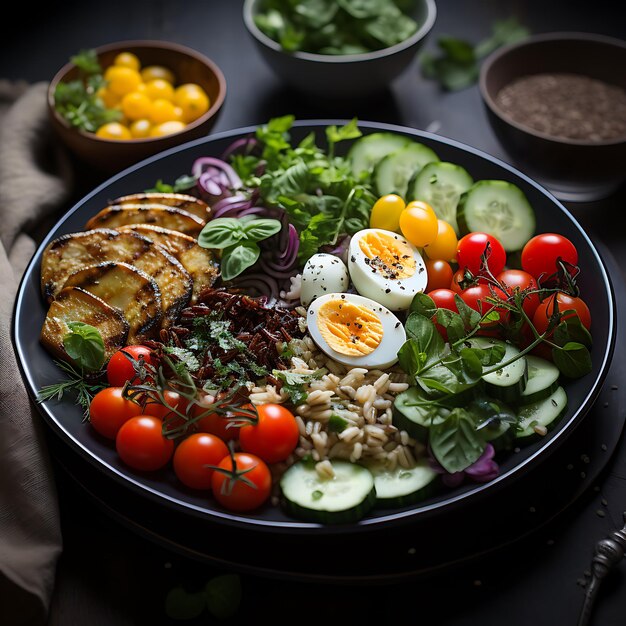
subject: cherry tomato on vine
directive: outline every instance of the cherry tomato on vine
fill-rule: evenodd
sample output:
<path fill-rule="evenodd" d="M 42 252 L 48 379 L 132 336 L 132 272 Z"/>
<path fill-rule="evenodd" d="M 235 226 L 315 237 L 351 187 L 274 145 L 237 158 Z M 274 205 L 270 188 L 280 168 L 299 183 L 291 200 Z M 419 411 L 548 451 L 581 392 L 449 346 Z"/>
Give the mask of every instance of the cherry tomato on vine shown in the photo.
<path fill-rule="evenodd" d="M 234 511 L 249 511 L 257 508 L 269 498 L 272 483 L 270 470 L 266 463 L 256 455 L 244 452 L 236 452 L 227 456 L 218 463 L 216 467 L 226 470 L 227 474 L 218 470 L 214 470 L 211 483 L 213 494 L 216 500 L 227 509 Z"/>
<path fill-rule="evenodd" d="M 487 265 L 490 271 L 494 276 L 498 274 L 504 269 L 506 261 L 506 253 L 502 244 L 497 238 L 490 234 L 479 232 L 472 232 L 460 238 L 457 248 L 457 260 L 460 268 L 467 268 L 473 274 L 478 276 L 481 272 L 482 255 L 485 254 Z"/>
<path fill-rule="evenodd" d="M 522 302 L 522 306 L 527 316 L 531 319 L 540 303 L 539 295 L 536 293 L 530 293 L 530 291 L 536 290 L 538 286 L 535 278 L 526 271 L 514 269 L 507 269 L 497 275 L 497 280 L 506 287 L 505 291 L 511 295 L 517 291 L 526 293 Z"/>
<path fill-rule="evenodd" d="M 459 313 L 455 299 L 455 292 L 446 288 L 439 288 L 432 291 L 427 292 L 427 294 L 433 301 L 437 308 L 447 309 L 454 312 Z M 438 331 L 446 341 L 447 339 L 447 332 L 445 328 L 435 321 L 435 315 L 432 320 Z"/>
<path fill-rule="evenodd" d="M 116 449 L 122 461 L 134 469 L 145 471 L 155 471 L 165 466 L 172 456 L 174 449 L 174 441 L 162 435 L 162 421 L 155 417 L 144 415 L 139 415 L 130 419 L 121 426 L 116 438 Z"/>
<path fill-rule="evenodd" d="M 580 298 L 571 296 L 562 292 L 557 292 L 557 294 L 548 297 L 538 306 L 533 317 L 533 324 L 539 333 L 543 333 L 547 330 L 550 318 L 555 314 L 555 298 L 558 305 L 558 311 L 561 316 L 561 320 L 577 315 L 584 327 L 589 331 L 591 327 L 591 315 L 588 307 L 584 301 Z M 564 313 L 569 310 L 574 312 Z"/>
<path fill-rule="evenodd" d="M 135 416 L 140 415 L 142 410 L 140 405 L 130 400 L 123 398 L 122 393 L 124 387 L 107 387 L 97 392 L 93 398 L 90 405 L 89 414 L 90 423 L 99 434 L 110 439 L 115 439 L 118 432 L 122 425 Z"/>
<path fill-rule="evenodd" d="M 190 411 L 191 418 L 196 418 L 201 415 L 204 415 L 194 422 L 196 430 L 216 435 L 225 441 L 236 440 L 239 436 L 240 427 L 232 425 L 234 419 L 227 417 L 215 410 L 211 410 L 211 407 L 214 403 L 214 399 L 211 395 L 206 401 L 195 404 Z"/>
<path fill-rule="evenodd" d="M 450 260 L 455 258 L 458 241 L 456 234 L 452 226 L 445 220 L 437 219 L 437 226 L 438 229 L 436 237 L 432 243 L 428 244 L 424 247 L 424 251 L 430 259 L 439 259 Z"/>
<path fill-rule="evenodd" d="M 578 262 L 578 253 L 573 243 L 562 235 L 554 233 L 544 233 L 535 236 L 526 243 L 521 254 L 521 265 L 524 270 L 536 278 L 542 276 L 546 277 L 558 271 L 557 261 L 560 259 L 571 265 L 576 266 Z"/>
<path fill-rule="evenodd" d="M 451 284 L 453 275 L 453 271 L 449 263 L 442 259 L 427 259 L 424 260 L 427 273 L 427 281 L 426 292 L 441 288 L 449 288 Z"/>
<path fill-rule="evenodd" d="M 215 471 L 207 465 L 215 466 L 230 454 L 223 440 L 216 436 L 208 433 L 195 433 L 186 438 L 177 446 L 173 456 L 173 469 L 178 479 L 185 485 L 193 489 L 210 490 L 213 472 Z"/>
<path fill-rule="evenodd" d="M 239 439 L 242 450 L 255 454 L 268 463 L 273 463 L 285 460 L 295 449 L 299 440 L 299 428 L 293 413 L 281 405 L 269 403 L 255 407 L 259 418 L 256 423 L 240 427 Z"/>
<path fill-rule="evenodd" d="M 133 364 L 125 354 L 137 361 L 141 358 L 149 365 L 154 365 L 151 355 L 151 350 L 145 346 L 139 345 L 133 345 L 122 348 L 112 355 L 107 365 L 107 379 L 110 385 L 122 387 L 127 381 L 131 381 L 131 384 L 136 384 L 140 382 L 136 375 Z"/>
<path fill-rule="evenodd" d="M 491 286 L 484 283 L 480 283 L 476 285 L 468 288 L 461 292 L 460 296 L 466 305 L 484 315 L 494 309 L 500 314 L 500 320 L 483 322 L 482 326 L 487 327 L 494 326 L 505 319 L 508 312 L 505 308 L 497 306 L 485 300 L 488 298 L 497 298 L 503 300 L 507 299 L 506 293 L 497 287 Z"/>

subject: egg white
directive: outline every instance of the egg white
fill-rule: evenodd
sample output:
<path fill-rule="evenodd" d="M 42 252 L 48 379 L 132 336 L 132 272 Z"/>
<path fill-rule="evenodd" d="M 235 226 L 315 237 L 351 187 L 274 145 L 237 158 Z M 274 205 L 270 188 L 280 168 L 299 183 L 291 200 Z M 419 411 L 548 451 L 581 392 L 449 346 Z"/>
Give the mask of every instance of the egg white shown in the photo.
<path fill-rule="evenodd" d="M 314 300 L 320 296 L 331 293 L 342 292 L 349 288 L 349 274 L 345 263 L 337 256 L 325 253 L 318 253 L 313 255 L 308 259 L 302 272 L 301 280 L 300 301 L 306 307 Z"/>
<path fill-rule="evenodd" d="M 399 234 L 381 229 L 363 229 L 352 236 L 349 247 L 348 266 L 351 279 L 358 293 L 379 303 L 394 311 L 408 310 L 412 300 L 416 293 L 425 291 L 427 283 L 427 273 L 425 265 L 419 250 Z M 404 244 L 411 249 L 415 263 L 415 273 L 409 277 L 398 279 L 391 279 L 381 274 L 369 265 L 369 259 L 361 249 L 359 242 L 362 237 L 373 232 L 377 232 L 393 238 Z"/>
<path fill-rule="evenodd" d="M 319 297 L 310 304 L 307 311 L 307 329 L 314 342 L 324 353 L 335 361 L 350 367 L 362 367 L 370 369 L 389 367 L 397 362 L 397 354 L 406 340 L 406 334 L 402 322 L 390 311 L 382 305 L 368 298 L 356 294 L 344 293 L 333 293 Z M 375 313 L 382 323 L 383 335 L 381 342 L 373 351 L 368 354 L 360 356 L 350 356 L 335 351 L 326 341 L 322 335 L 317 323 L 319 308 L 326 302 L 338 299 L 343 300 L 357 305 L 366 307 Z"/>

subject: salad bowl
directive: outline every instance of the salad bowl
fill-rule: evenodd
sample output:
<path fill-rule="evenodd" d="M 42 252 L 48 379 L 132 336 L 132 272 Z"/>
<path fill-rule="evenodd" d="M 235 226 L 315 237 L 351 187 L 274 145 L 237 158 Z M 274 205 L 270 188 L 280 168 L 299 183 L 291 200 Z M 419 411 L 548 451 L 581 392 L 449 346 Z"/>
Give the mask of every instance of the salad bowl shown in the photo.
<path fill-rule="evenodd" d="M 476 179 L 506 180 L 520 188 L 536 212 L 536 232 L 559 232 L 576 246 L 581 273 L 578 284 L 588 303 L 593 321 L 592 370 L 581 379 L 564 383 L 568 398 L 568 409 L 552 432 L 502 459 L 498 476 L 486 483 L 470 483 L 438 492 L 418 503 L 394 508 L 377 508 L 355 523 L 325 524 L 294 518 L 278 507 L 268 504 L 251 513 L 238 513 L 226 510 L 202 494 L 180 488 L 173 473 L 167 469 L 142 473 L 133 471 L 122 462 L 113 447 L 84 423 L 80 407 L 64 401 L 47 400 L 38 404 L 43 419 L 63 449 L 87 462 L 105 480 L 132 493 L 158 507 L 192 518 L 197 522 L 257 533 L 278 533 L 282 536 L 326 536 L 373 532 L 412 524 L 456 511 L 511 486 L 527 472 L 558 449 L 585 418 L 600 392 L 611 362 L 615 340 L 615 305 L 610 276 L 594 243 L 567 210 L 543 188 L 518 170 L 472 147 L 428 133 L 399 126 L 363 121 L 358 124 L 364 135 L 380 132 L 391 133 L 417 141 L 437 153 L 442 161 L 460 164 Z M 234 141 L 246 139 L 255 133 L 257 127 L 247 127 L 196 140 L 150 158 L 116 175 L 91 192 L 62 217 L 41 244 L 24 274 L 16 301 L 13 334 L 15 346 L 29 392 L 35 399 L 41 387 L 59 381 L 59 371 L 33 331 L 43 324 L 47 309 L 41 295 L 40 276 L 43 250 L 58 236 L 77 231 L 113 199 L 152 188 L 156 181 L 170 181 L 188 173 L 196 160 L 205 157 L 220 157 Z M 339 120 L 315 120 L 294 123 L 291 133 L 296 142 L 312 132 L 323 145 L 325 128 L 347 122 Z"/>

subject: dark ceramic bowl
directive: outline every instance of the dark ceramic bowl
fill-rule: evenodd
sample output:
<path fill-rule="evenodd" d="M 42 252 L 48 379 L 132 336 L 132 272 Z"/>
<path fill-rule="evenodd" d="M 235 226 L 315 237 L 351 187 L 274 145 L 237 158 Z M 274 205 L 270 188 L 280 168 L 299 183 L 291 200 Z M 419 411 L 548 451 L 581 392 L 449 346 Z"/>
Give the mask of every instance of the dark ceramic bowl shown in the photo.
<path fill-rule="evenodd" d="M 282 49 L 280 44 L 263 33 L 255 24 L 254 17 L 264 5 L 264 0 L 245 0 L 243 10 L 244 23 L 262 57 L 271 69 L 286 83 L 300 91 L 322 98 L 350 98 L 362 96 L 382 91 L 411 64 L 433 26 L 436 18 L 436 6 L 434 0 L 416 0 L 410 14 L 418 24 L 418 29 L 412 36 L 400 43 L 384 49 L 362 54 L 336 55 L 299 52 L 288 52 Z"/>
<path fill-rule="evenodd" d="M 210 99 L 210 106 L 207 112 L 186 126 L 182 131 L 161 137 L 120 141 L 101 138 L 92 133 L 74 128 L 55 110 L 54 93 L 58 83 L 75 79 L 79 73 L 74 63 L 68 63 L 54 76 L 48 88 L 47 104 L 51 123 L 60 139 L 79 160 L 105 173 L 111 174 L 161 151 L 200 137 L 207 135 L 215 123 L 223 105 L 226 93 L 226 81 L 220 68 L 211 60 L 193 49 L 172 42 L 145 40 L 129 40 L 107 44 L 95 49 L 102 68 L 108 67 L 119 52 L 127 51 L 133 53 L 140 59 L 142 66 L 159 65 L 169 68 L 176 76 L 177 84 L 195 83 L 203 87 Z"/>
<path fill-rule="evenodd" d="M 474 179 L 497 179 L 509 181 L 521 189 L 535 210 L 538 232 L 558 232 L 570 239 L 577 248 L 581 270 L 577 283 L 590 309 L 593 322 L 593 370 L 583 378 L 565 382 L 568 399 L 567 412 L 550 434 L 502 458 L 500 476 L 488 483 L 463 485 L 454 489 L 444 490 L 417 504 L 393 509 L 376 509 L 357 524 L 323 525 L 295 520 L 279 508 L 268 504 L 253 513 L 233 513 L 224 509 L 204 494 L 182 488 L 170 467 L 151 473 L 136 472 L 124 465 L 111 442 L 101 438 L 83 421 L 81 409 L 69 399 L 59 402 L 52 400 L 37 404 L 44 421 L 59 440 L 60 455 L 74 453 L 94 467 L 104 480 L 131 490 L 138 503 L 149 501 L 160 507 L 207 525 L 206 546 L 211 544 L 210 538 L 219 536 L 221 544 L 222 534 L 210 533 L 210 527 L 230 528 L 255 534 L 270 533 L 281 538 L 339 535 L 346 537 L 403 527 L 418 530 L 417 525 L 427 520 L 461 519 L 468 506 L 500 495 L 504 489 L 514 492 L 518 480 L 555 452 L 588 415 L 603 385 L 612 359 L 616 333 L 613 288 L 604 263 L 592 241 L 568 211 L 552 196 L 530 178 L 503 162 L 461 143 L 428 133 L 389 124 L 358 122 L 364 134 L 381 131 L 400 133 L 433 149 L 442 160 L 463 165 Z M 188 143 L 152 157 L 112 177 L 80 201 L 60 219 L 41 243 L 24 274 L 16 300 L 13 329 L 16 352 L 29 392 L 34 399 L 42 386 L 60 381 L 60 371 L 39 340 L 39 332 L 48 308 L 41 295 L 40 280 L 42 252 L 51 240 L 64 234 L 82 230 L 87 220 L 114 198 L 152 187 L 157 180 L 172 180 L 190 171 L 195 159 L 206 156 L 219 157 L 235 141 L 249 136 L 257 130 L 255 126 L 217 134 Z M 345 124 L 348 120 L 316 120 L 296 123 L 291 131 L 293 141 L 298 142 L 313 132 L 319 145 L 324 146 L 325 128 L 330 124 Z M 118 507 L 118 501 L 110 499 L 111 506 Z"/>
<path fill-rule="evenodd" d="M 541 73 L 567 73 L 583 75 L 626 89 L 626 42 L 600 35 L 581 33 L 549 33 L 530 37 L 518 43 L 501 48 L 485 60 L 481 68 L 479 85 L 482 98 L 492 127 L 502 145 L 517 166 L 545 186 L 561 200 L 587 202 L 606 197 L 616 190 L 626 178 L 626 137 L 602 141 L 587 141 L 554 137 L 514 121 L 497 103 L 498 92 L 517 78 Z"/>

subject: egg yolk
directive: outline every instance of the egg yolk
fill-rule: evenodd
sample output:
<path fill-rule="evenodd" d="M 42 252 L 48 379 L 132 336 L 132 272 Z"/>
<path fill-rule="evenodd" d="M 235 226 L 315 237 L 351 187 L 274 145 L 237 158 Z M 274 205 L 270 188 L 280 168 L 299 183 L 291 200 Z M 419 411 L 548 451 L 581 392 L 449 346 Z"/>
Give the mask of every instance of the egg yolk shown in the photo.
<path fill-rule="evenodd" d="M 378 316 L 369 308 L 351 303 L 346 300 L 340 299 L 329 301 L 320 306 L 317 319 L 317 324 L 323 338 L 334 351 L 347 356 L 362 356 L 372 353 L 380 344 L 383 337 L 383 325 Z"/>
<path fill-rule="evenodd" d="M 373 271 L 378 273 L 387 279 L 403 279 L 412 276 L 416 270 L 416 264 L 412 249 L 402 240 L 397 236 L 376 232 L 370 232 L 363 235 L 359 241 L 360 250 L 367 256 L 365 261 Z"/>

